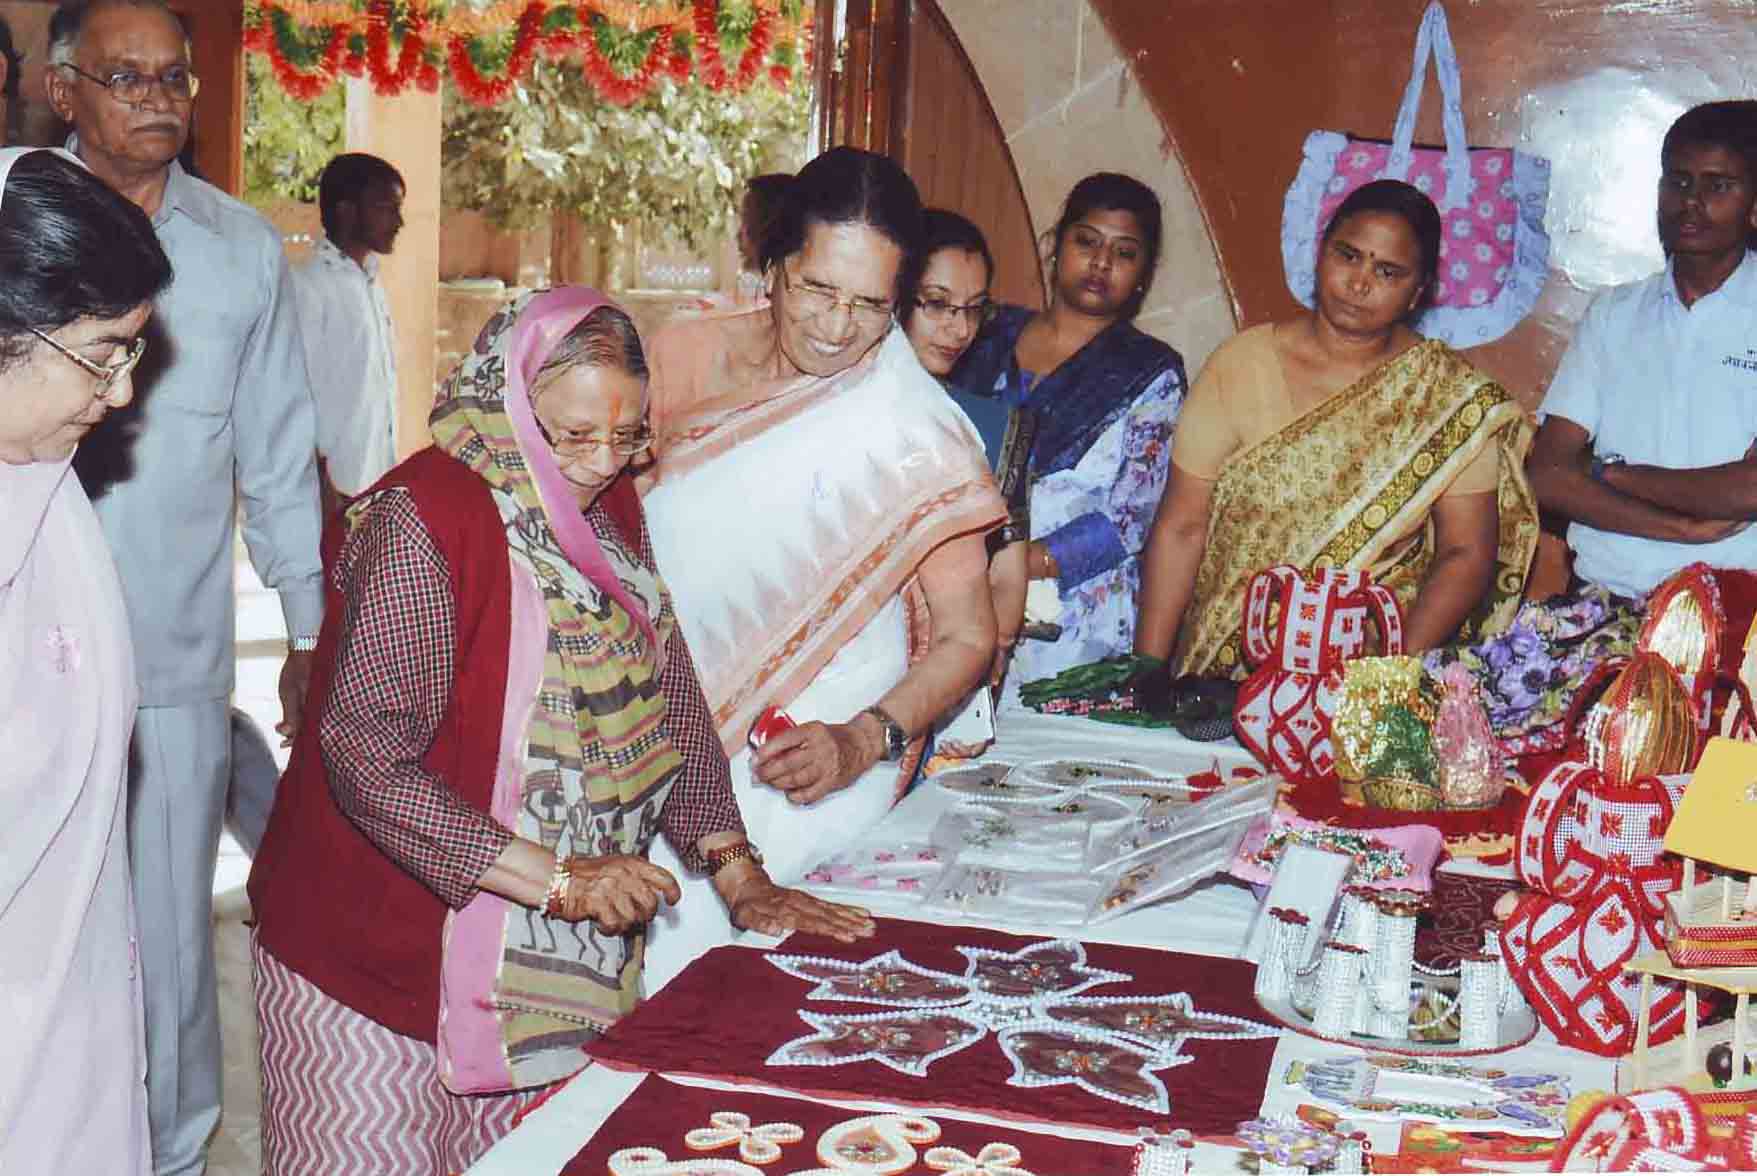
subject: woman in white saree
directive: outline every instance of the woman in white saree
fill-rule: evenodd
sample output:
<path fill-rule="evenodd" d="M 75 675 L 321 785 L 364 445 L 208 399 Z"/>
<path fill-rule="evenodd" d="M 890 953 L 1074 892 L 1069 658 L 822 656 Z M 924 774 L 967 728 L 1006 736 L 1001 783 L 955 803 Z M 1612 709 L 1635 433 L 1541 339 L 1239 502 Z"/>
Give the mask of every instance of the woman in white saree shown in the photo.
<path fill-rule="evenodd" d="M 896 164 L 881 156 L 839 147 L 801 170 L 762 251 L 771 302 L 756 309 L 679 322 L 656 335 L 650 350 L 655 461 L 645 502 L 657 560 L 670 585 L 717 729 L 732 761 L 734 787 L 747 829 L 777 881 L 797 880 L 814 862 L 857 839 L 889 809 L 912 776 L 922 734 L 976 685 L 993 659 L 996 626 L 987 586 L 983 534 L 1006 515 L 975 431 L 918 360 L 892 315 L 919 251 L 922 215 L 914 185 Z M 646 967 L 651 992 L 702 951 L 733 934 L 724 916 L 687 896 L 651 926 Z M 772 705 L 798 724 L 753 750 L 747 743 L 752 723 Z"/>

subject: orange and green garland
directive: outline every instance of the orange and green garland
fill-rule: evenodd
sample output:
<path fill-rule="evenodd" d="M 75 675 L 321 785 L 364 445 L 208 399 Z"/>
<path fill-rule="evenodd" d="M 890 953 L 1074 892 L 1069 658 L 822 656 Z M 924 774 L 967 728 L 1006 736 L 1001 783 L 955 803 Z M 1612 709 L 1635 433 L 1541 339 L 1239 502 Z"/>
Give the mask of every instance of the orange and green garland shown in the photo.
<path fill-rule="evenodd" d="M 714 91 L 745 90 L 764 74 L 778 88 L 790 87 L 809 70 L 813 8 L 806 0 L 557 0 L 498 0 L 489 4 L 436 0 L 255 0 L 246 13 L 245 48 L 266 56 L 281 87 L 295 98 L 311 102 L 343 75 L 370 79 L 377 93 L 393 95 L 414 87 L 433 92 L 447 73 L 466 99 L 487 107 L 503 102 L 527 73 L 538 51 L 553 59 L 575 59 L 604 100 L 625 107 L 642 99 L 663 75 L 682 83 L 693 77 Z"/>

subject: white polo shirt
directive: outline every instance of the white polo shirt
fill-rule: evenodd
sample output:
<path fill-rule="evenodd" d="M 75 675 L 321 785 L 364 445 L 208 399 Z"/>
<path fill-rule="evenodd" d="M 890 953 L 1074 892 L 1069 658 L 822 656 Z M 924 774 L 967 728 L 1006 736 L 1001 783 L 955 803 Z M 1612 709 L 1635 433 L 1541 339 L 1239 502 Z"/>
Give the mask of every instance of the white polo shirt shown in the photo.
<path fill-rule="evenodd" d="M 1539 412 L 1574 421 L 1590 433 L 1597 455 L 1618 454 L 1630 462 L 1674 468 L 1698 468 L 1736 461 L 1757 439 L 1757 260 L 1749 254 L 1720 289 L 1686 308 L 1677 293 L 1671 268 L 1644 280 L 1608 289 L 1594 300 L 1564 356 Z M 1578 576 L 1624 595 L 1644 595 L 1680 568 L 1699 560 L 1718 567 L 1757 569 L 1757 525 L 1712 544 L 1680 544 L 1603 531 L 1575 522 L 1567 530 Z"/>

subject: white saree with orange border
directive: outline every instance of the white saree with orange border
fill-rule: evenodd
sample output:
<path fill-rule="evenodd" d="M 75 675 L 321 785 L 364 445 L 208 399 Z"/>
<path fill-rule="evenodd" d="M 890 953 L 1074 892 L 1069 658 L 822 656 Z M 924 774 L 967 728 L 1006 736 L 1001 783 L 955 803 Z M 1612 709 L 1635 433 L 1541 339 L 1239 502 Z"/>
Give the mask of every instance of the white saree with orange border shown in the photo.
<path fill-rule="evenodd" d="M 841 791 L 803 808 L 752 778 L 746 737 L 753 720 L 770 704 L 783 707 L 796 722 L 844 722 L 879 700 L 908 672 L 911 648 L 925 647 L 921 610 L 910 606 L 917 571 L 930 552 L 952 538 L 986 530 L 1006 517 L 975 428 L 917 361 L 904 333 L 894 330 L 865 359 L 835 377 L 776 380 L 694 401 L 698 407 L 670 420 L 662 415 L 669 368 L 657 365 L 654 395 L 661 430 L 659 462 L 644 504 L 658 562 L 672 593 L 717 729 L 731 760 L 734 786 L 746 827 L 778 883 L 792 883 L 817 861 L 862 836 L 895 802 L 903 782 L 896 764 L 880 764 Z M 656 920 L 647 946 L 649 993 L 699 953 L 733 934 L 722 905 L 705 878 L 687 878 L 669 847 L 654 843 L 653 858 L 684 882 L 685 900 Z M 668 349 L 723 347 L 737 314 L 675 324 L 654 347 L 661 360 Z"/>

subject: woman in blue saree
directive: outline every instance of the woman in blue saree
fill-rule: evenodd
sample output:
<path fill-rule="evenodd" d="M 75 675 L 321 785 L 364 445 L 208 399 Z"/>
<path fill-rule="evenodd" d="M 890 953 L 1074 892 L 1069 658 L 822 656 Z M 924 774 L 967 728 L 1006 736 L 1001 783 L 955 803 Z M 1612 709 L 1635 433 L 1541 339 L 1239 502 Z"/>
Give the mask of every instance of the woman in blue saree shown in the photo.
<path fill-rule="evenodd" d="M 1050 305 L 1044 312 L 1003 305 L 952 374 L 953 396 L 978 427 L 1009 504 L 1011 518 L 990 545 L 1026 541 L 1032 601 L 1008 677 L 1007 697 L 1015 699 L 1019 683 L 1053 675 L 1064 669 L 1131 650 L 1139 561 L 1165 481 L 1171 438 L 1187 384 L 1179 353 L 1131 325 L 1150 287 L 1162 240 L 1159 199 L 1143 183 L 1117 173 L 1098 173 L 1081 180 L 1071 191 L 1051 236 Z M 1037 603 L 1050 595 L 1059 600 L 1059 610 Z"/>

